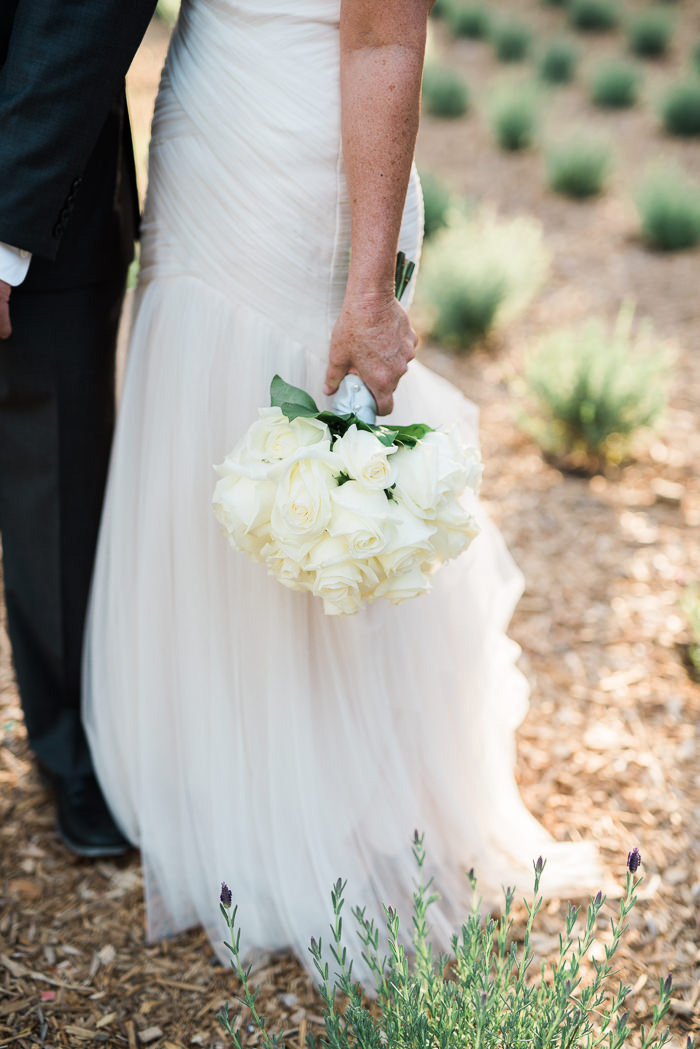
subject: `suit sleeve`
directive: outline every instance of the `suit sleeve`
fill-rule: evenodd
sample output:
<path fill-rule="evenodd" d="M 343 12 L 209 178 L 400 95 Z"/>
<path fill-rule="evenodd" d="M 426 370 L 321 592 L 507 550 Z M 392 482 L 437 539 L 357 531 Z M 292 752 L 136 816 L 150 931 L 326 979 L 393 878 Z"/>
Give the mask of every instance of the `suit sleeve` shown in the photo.
<path fill-rule="evenodd" d="M 55 258 L 75 196 L 79 193 L 83 172 L 111 108 L 121 91 L 124 77 L 155 8 L 155 0 L 18 0 L 5 60 L 0 71 L 0 240 L 49 259 Z"/>

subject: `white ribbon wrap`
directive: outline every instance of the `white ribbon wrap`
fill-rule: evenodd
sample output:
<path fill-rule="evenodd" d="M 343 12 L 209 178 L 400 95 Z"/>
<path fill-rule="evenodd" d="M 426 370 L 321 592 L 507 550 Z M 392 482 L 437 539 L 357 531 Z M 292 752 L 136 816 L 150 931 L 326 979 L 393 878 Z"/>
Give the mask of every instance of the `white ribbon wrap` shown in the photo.
<path fill-rule="evenodd" d="M 333 410 L 337 415 L 354 414 L 365 423 L 376 424 L 377 406 L 373 395 L 360 377 L 354 374 L 347 374 L 341 382 L 334 396 L 333 403 Z"/>

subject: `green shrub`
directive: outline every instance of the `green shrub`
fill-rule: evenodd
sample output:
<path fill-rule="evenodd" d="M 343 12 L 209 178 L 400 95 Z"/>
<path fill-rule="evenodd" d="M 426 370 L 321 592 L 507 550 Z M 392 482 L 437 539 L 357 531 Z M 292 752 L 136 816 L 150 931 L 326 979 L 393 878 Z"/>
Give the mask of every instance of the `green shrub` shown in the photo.
<path fill-rule="evenodd" d="M 427 63 L 423 75 L 422 95 L 426 110 L 435 116 L 453 118 L 459 117 L 466 113 L 469 107 L 469 92 L 465 81 L 459 72 L 437 63 Z"/>
<path fill-rule="evenodd" d="M 571 82 L 574 77 L 579 56 L 577 47 L 573 41 L 565 38 L 561 38 L 550 43 L 541 55 L 538 66 L 538 73 L 541 80 L 549 84 L 561 84 Z"/>
<path fill-rule="evenodd" d="M 675 251 L 691 247 L 700 242 L 700 186 L 676 168 L 666 166 L 652 170 L 644 180 L 637 194 L 637 204 L 641 218 L 641 229 L 643 237 L 652 247 L 667 251 Z"/>
<path fill-rule="evenodd" d="M 426 239 L 431 236 L 439 229 L 443 228 L 447 225 L 449 213 L 454 203 L 453 195 L 446 185 L 432 173 L 421 173 L 421 182 L 423 194 L 425 219 L 424 232 Z"/>
<path fill-rule="evenodd" d="M 177 20 L 180 4 L 179 0 L 158 0 L 156 11 L 156 16 L 166 22 L 170 25 L 174 25 Z"/>
<path fill-rule="evenodd" d="M 668 357 L 655 346 L 648 324 L 634 327 L 634 310 L 627 305 L 622 307 L 611 331 L 602 320 L 593 319 L 579 329 L 562 329 L 544 338 L 527 359 L 525 373 L 526 396 L 533 406 L 533 412 L 521 416 L 520 425 L 531 434 L 545 451 L 559 455 L 579 457 L 595 466 L 609 459 L 619 460 L 628 448 L 631 437 L 640 429 L 655 426 L 665 408 Z"/>
<path fill-rule="evenodd" d="M 435 0 L 434 4 L 431 11 L 431 16 L 437 19 L 442 19 L 446 18 L 453 4 L 454 0 Z"/>
<path fill-rule="evenodd" d="M 692 63 L 696 71 L 700 74 L 700 40 L 698 40 L 693 50 L 691 55 Z"/>
<path fill-rule="evenodd" d="M 542 0 L 542 3 L 546 6 L 557 6 L 562 7 L 566 6 L 568 0 Z"/>
<path fill-rule="evenodd" d="M 404 932 L 396 909 L 385 904 L 383 929 L 361 906 L 351 910 L 360 958 L 354 958 L 348 947 L 344 909 L 346 882 L 339 878 L 331 890 L 332 918 L 327 952 L 320 937 L 311 939 L 309 951 L 318 976 L 325 1032 L 319 1041 L 307 1035 L 308 1049 L 475 1049 L 537 1047 L 548 1049 L 605 1045 L 613 1049 L 623 1049 L 632 1034 L 624 999 L 631 989 L 618 980 L 619 966 L 615 958 L 637 898 L 639 850 L 629 853 L 625 890 L 611 915 L 603 892 L 591 897 L 585 909 L 568 905 L 556 963 L 533 965 L 535 948 L 534 925 L 543 903 L 539 885 L 547 862 L 540 856 L 534 863 L 534 896 L 523 904 L 523 933 L 519 932 L 514 916 L 515 888 L 504 889 L 505 902 L 500 918 L 484 917 L 473 870 L 468 873 L 473 899 L 470 911 L 451 938 L 451 954 L 439 954 L 432 940 L 429 916 L 439 897 L 425 873 L 423 838 L 416 831 L 413 848 L 418 870 L 413 896 L 412 913 Z M 244 964 L 237 907 L 232 907 L 232 892 L 222 884 L 221 910 L 229 936 L 230 965 L 241 984 L 240 1008 L 233 1018 L 226 1003 L 217 1017 L 235 1049 L 254 1043 L 264 1049 L 286 1049 L 282 1035 L 272 1035 L 265 1017 L 258 1012 L 259 989 L 252 986 L 251 967 Z M 659 1028 L 670 1007 L 673 979 L 669 976 L 659 984 L 659 1000 L 639 1043 L 646 1049 L 660 1049 L 670 1038 L 669 1030 Z M 610 938 L 597 943 L 598 926 L 606 927 Z M 364 995 L 370 985 L 374 1001 Z M 366 988 L 357 980 L 363 975 Z"/>
<path fill-rule="evenodd" d="M 491 25 L 491 13 L 484 3 L 466 3 L 454 2 L 450 8 L 446 18 L 452 32 L 455 36 L 482 39 L 488 36 Z"/>
<path fill-rule="evenodd" d="M 550 148 L 546 158 L 548 181 L 551 188 L 558 193 L 575 198 L 585 198 L 595 196 L 602 191 L 612 165 L 611 152 L 608 146 L 601 142 L 585 139 L 575 139 Z"/>
<path fill-rule="evenodd" d="M 140 243 L 137 241 L 134 246 L 134 256 L 129 266 L 127 274 L 127 289 L 135 288 L 138 284 L 140 269 Z"/>
<path fill-rule="evenodd" d="M 612 0 L 570 0 L 567 5 L 571 24 L 576 28 L 587 31 L 603 31 L 610 30 L 618 26 L 620 20 L 619 9 L 616 2 Z"/>
<path fill-rule="evenodd" d="M 492 29 L 491 40 L 497 57 L 500 61 L 509 62 L 519 61 L 526 58 L 530 50 L 532 42 L 532 33 L 528 26 L 516 20 L 501 21 Z"/>
<path fill-rule="evenodd" d="M 539 114 L 538 100 L 534 92 L 526 87 L 514 84 L 497 92 L 490 103 L 489 114 L 492 129 L 498 145 L 503 149 L 511 151 L 521 150 L 529 147 L 533 143 L 538 124 Z"/>
<path fill-rule="evenodd" d="M 504 219 L 484 209 L 476 215 L 460 219 L 434 235 L 426 245 L 418 288 L 420 305 L 429 333 L 439 341 L 457 350 L 468 349 L 491 330 L 502 326 L 524 309 L 538 291 L 548 272 L 550 257 L 544 246 L 541 224 L 530 217 Z"/>
<path fill-rule="evenodd" d="M 662 102 L 661 111 L 661 118 L 666 128 L 670 133 L 680 136 L 686 137 L 700 134 L 700 80 L 691 79 L 684 82 L 678 83 L 669 89 Z"/>
<path fill-rule="evenodd" d="M 697 584 L 692 584 L 687 586 L 681 600 L 681 608 L 686 617 L 691 637 L 691 641 L 686 647 L 687 658 L 697 681 L 700 677 L 700 594 Z"/>
<path fill-rule="evenodd" d="M 601 64 L 594 73 L 590 86 L 590 98 L 598 106 L 609 108 L 618 108 L 631 107 L 637 102 L 642 79 L 640 71 L 632 64 L 620 60 L 612 59 Z"/>
<path fill-rule="evenodd" d="M 666 10 L 653 8 L 639 14 L 630 21 L 628 28 L 628 34 L 629 46 L 633 53 L 643 57 L 656 57 L 666 54 L 669 48 L 673 34 L 674 24 L 672 16 Z"/>

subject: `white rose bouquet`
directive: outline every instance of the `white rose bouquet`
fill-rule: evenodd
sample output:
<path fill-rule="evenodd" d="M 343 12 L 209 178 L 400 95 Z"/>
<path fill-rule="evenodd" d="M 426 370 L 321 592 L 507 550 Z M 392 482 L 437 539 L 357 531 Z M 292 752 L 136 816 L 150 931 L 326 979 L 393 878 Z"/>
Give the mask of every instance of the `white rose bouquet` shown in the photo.
<path fill-rule="evenodd" d="M 468 488 L 477 492 L 482 473 L 478 449 L 463 444 L 455 430 L 437 431 L 424 424 L 401 426 L 375 425 L 376 403 L 357 376 L 347 376 L 336 396 L 336 412 L 321 411 L 307 393 L 275 376 L 271 385 L 271 407 L 258 409 L 259 416 L 217 471 L 220 477 L 213 496 L 214 513 L 233 546 L 265 564 L 272 575 L 290 589 L 308 590 L 323 600 L 326 615 L 353 614 L 366 602 L 383 597 L 395 604 L 427 591 L 436 568 L 465 550 L 479 531 L 475 518 L 462 507 L 458 497 Z M 399 252 L 396 269 L 396 296 L 401 299 L 412 277 L 415 264 Z"/>
<path fill-rule="evenodd" d="M 323 600 L 326 614 L 355 614 L 363 603 L 384 597 L 394 604 L 427 591 L 436 568 L 465 550 L 480 530 L 473 516 L 462 507 L 458 497 L 468 488 L 477 491 L 482 472 L 478 449 L 464 445 L 455 430 L 437 431 L 424 424 L 403 426 L 373 425 L 353 415 L 320 410 L 308 394 L 275 376 L 271 385 L 271 407 L 259 409 L 259 416 L 221 466 L 213 500 L 215 514 L 233 546 L 266 565 L 269 572 L 288 588 L 310 591 Z"/>

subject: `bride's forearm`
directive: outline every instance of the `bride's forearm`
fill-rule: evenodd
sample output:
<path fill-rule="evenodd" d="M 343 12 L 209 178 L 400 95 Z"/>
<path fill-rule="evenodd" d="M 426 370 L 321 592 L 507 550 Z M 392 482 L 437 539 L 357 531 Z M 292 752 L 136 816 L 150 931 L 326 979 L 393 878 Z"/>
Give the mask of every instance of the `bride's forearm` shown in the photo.
<path fill-rule="evenodd" d="M 390 301 L 393 296 L 397 244 L 419 123 L 420 89 L 425 47 L 427 15 L 433 0 L 343 0 L 341 8 L 341 81 L 343 154 L 351 208 L 352 230 L 352 251 L 347 295 L 361 301 Z"/>
<path fill-rule="evenodd" d="M 374 395 L 380 416 L 391 412 L 395 387 L 415 354 L 417 337 L 405 312 L 393 295 L 397 246 L 419 120 L 420 90 L 428 13 L 433 0 L 342 0 L 340 33 L 343 155 L 350 201 L 352 228 L 350 269 L 344 303 L 332 333 L 324 393 L 332 394 L 345 374 L 352 370 L 360 375 Z"/>

